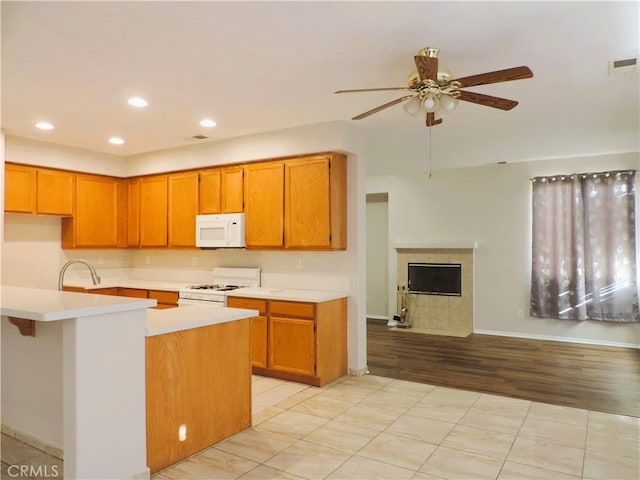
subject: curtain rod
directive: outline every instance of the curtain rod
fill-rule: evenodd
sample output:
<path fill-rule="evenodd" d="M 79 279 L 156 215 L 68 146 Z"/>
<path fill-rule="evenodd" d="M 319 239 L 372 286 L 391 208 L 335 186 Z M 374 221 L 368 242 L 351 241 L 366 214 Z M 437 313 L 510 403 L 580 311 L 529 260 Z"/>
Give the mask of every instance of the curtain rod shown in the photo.
<path fill-rule="evenodd" d="M 624 175 L 630 175 L 638 171 L 634 169 L 628 169 L 626 170 L 617 170 L 605 172 L 592 172 L 582 173 L 562 174 L 548 175 L 529 178 L 530 181 L 534 182 L 538 180 L 544 180 L 551 179 L 551 181 L 555 181 L 558 178 L 563 181 L 566 177 L 573 179 L 576 175 L 585 178 L 590 176 L 594 177 L 603 176 L 607 177 L 613 175 L 617 176 Z"/>

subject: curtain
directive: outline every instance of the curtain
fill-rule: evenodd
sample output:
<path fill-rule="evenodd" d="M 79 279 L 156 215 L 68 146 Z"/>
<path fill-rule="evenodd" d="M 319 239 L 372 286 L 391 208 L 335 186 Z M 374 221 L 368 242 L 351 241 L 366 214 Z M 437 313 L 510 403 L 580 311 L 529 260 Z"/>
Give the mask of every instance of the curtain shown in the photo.
<path fill-rule="evenodd" d="M 640 322 L 636 267 L 635 200 L 635 170 L 533 178 L 532 219 L 532 252 L 531 315 L 537 317 L 578 320 L 595 320 L 617 322 Z"/>

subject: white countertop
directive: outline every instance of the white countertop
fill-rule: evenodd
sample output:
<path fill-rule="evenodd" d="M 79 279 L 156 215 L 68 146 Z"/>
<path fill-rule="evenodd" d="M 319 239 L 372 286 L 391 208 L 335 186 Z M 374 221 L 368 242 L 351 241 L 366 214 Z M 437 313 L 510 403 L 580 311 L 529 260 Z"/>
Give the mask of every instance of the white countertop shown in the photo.
<path fill-rule="evenodd" d="M 148 308 L 156 305 L 158 301 L 150 299 L 129 298 L 103 295 L 69 292 L 64 292 L 53 290 L 2 285 L 1 290 L 1 307 L 0 314 L 8 316 L 39 321 L 57 321 L 72 318 L 78 318 Z"/>
<path fill-rule="evenodd" d="M 104 288 L 118 287 L 151 290 L 172 291 L 177 293 L 180 289 L 193 284 L 193 283 L 159 281 L 149 280 L 142 280 L 123 278 L 114 278 L 112 279 L 102 280 L 100 284 L 94 286 L 91 280 L 66 281 L 64 284 L 65 287 L 73 287 L 84 288 L 88 290 Z"/>
<path fill-rule="evenodd" d="M 204 305 L 186 305 L 175 308 L 157 310 L 149 309 L 147 317 L 147 336 L 152 336 L 201 327 L 229 322 L 253 317 L 259 315 L 259 311 L 255 310 L 233 308 L 219 307 Z"/>
<path fill-rule="evenodd" d="M 309 290 L 285 288 L 267 287 L 244 287 L 226 293 L 230 296 L 306 302 L 319 303 L 336 299 L 347 297 L 348 293 L 336 291 Z M 125 278 L 119 279 L 108 279 L 99 285 L 93 285 L 90 280 L 66 282 L 64 286 L 85 288 L 89 290 L 93 289 L 114 287 L 133 288 L 151 290 L 179 291 L 182 288 L 195 283 L 185 283 L 130 279 Z"/>
<path fill-rule="evenodd" d="M 228 296 L 258 298 L 273 300 L 298 301 L 304 302 L 319 303 L 346 297 L 349 295 L 346 292 L 310 290 L 306 290 L 283 288 L 247 287 L 229 292 Z"/>

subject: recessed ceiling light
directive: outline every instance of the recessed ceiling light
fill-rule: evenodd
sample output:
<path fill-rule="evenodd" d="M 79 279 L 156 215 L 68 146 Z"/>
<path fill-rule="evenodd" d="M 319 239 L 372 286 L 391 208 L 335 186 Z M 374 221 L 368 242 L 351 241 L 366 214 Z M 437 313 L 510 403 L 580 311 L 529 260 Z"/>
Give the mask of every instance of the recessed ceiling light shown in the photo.
<path fill-rule="evenodd" d="M 214 127 L 217 125 L 216 122 L 210 119 L 204 119 L 200 121 L 200 125 L 204 127 Z"/>
<path fill-rule="evenodd" d="M 43 121 L 40 121 L 35 124 L 35 125 L 37 128 L 45 130 L 50 130 L 54 129 L 54 127 L 51 123 Z"/>
<path fill-rule="evenodd" d="M 148 103 L 144 98 L 140 97 L 132 97 L 128 99 L 128 104 L 135 107 L 147 107 Z"/>
<path fill-rule="evenodd" d="M 119 137 L 112 137 L 108 140 L 109 142 L 110 143 L 116 145 L 121 145 L 125 143 L 123 139 Z"/>

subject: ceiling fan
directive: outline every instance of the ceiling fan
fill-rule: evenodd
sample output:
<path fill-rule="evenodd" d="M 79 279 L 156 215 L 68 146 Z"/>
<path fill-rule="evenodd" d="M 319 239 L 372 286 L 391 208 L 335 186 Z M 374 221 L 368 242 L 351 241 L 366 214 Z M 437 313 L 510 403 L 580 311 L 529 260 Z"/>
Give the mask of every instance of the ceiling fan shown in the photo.
<path fill-rule="evenodd" d="M 390 107 L 408 101 L 403 107 L 409 114 L 414 115 L 421 111 L 426 112 L 426 123 L 428 127 L 442 123 L 442 118 L 435 119 L 437 113 L 453 110 L 459 100 L 465 101 L 503 110 L 510 110 L 517 105 L 517 101 L 502 98 L 464 90 L 460 90 L 469 87 L 529 78 L 533 77 L 532 71 L 528 67 L 523 66 L 490 72 L 454 79 L 449 71 L 442 69 L 438 70 L 438 60 L 439 48 L 428 47 L 421 50 L 414 58 L 417 70 L 410 75 L 406 87 L 375 88 L 347 90 L 339 90 L 333 93 L 343 93 L 402 90 L 413 92 L 399 98 L 374 108 L 352 118 L 354 120 L 359 120 Z"/>

